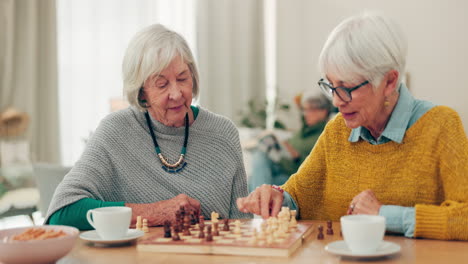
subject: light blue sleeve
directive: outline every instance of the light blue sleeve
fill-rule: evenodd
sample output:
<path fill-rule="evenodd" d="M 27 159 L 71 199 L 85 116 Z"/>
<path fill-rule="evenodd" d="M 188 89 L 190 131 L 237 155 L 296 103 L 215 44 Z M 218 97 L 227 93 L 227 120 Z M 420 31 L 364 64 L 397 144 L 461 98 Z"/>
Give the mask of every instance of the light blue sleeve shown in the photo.
<path fill-rule="evenodd" d="M 384 205 L 380 207 L 379 215 L 384 216 L 386 220 L 386 227 L 387 231 L 403 234 L 407 237 L 414 237 L 415 219 L 415 207 L 407 207 L 391 205 Z"/>
<path fill-rule="evenodd" d="M 284 191 L 283 194 L 283 201 L 282 206 L 285 207 L 289 207 L 291 211 L 292 210 L 296 210 L 297 212 L 296 217 L 300 216 L 299 215 L 299 211 L 296 203 L 292 197 L 288 192 Z"/>

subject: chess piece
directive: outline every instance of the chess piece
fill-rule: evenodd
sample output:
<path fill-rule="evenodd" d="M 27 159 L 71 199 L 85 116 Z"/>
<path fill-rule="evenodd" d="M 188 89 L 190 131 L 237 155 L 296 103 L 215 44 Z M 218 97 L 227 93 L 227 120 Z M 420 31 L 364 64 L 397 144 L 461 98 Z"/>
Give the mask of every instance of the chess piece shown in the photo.
<path fill-rule="evenodd" d="M 184 231 L 183 232 L 183 236 L 190 236 L 191 234 L 191 233 L 188 227 L 185 227 Z"/>
<path fill-rule="evenodd" d="M 207 225 L 207 230 L 206 241 L 209 241 L 207 242 L 213 241 L 213 239 L 211 225 Z"/>
<path fill-rule="evenodd" d="M 217 222 L 213 224 L 213 236 L 219 236 L 218 224 Z"/>
<path fill-rule="evenodd" d="M 229 219 L 224 219 L 224 222 L 223 231 L 229 231 L 230 230 L 229 227 Z"/>
<path fill-rule="evenodd" d="M 178 232 L 177 233 L 181 232 L 180 225 L 180 224 L 179 220 L 176 220 L 176 221 L 173 227 L 174 227 L 174 232 Z"/>
<path fill-rule="evenodd" d="M 332 227 L 332 222 L 333 221 L 329 220 L 327 222 L 327 235 L 333 235 L 334 233 Z"/>
<path fill-rule="evenodd" d="M 295 210 L 291 210 L 290 213 L 291 217 L 289 225 L 290 228 L 296 228 L 297 226 L 297 222 L 296 217 L 297 211 Z"/>
<path fill-rule="evenodd" d="M 147 220 L 146 218 L 144 219 L 143 220 L 142 231 L 146 233 L 150 232 L 149 231 Z"/>
<path fill-rule="evenodd" d="M 212 223 L 216 223 L 218 222 L 219 214 L 213 211 L 211 214 L 211 219 Z"/>
<path fill-rule="evenodd" d="M 172 234 L 171 236 L 171 226 L 170 221 L 167 221 L 167 219 L 164 223 L 164 237 L 167 238 L 171 238 Z"/>
<path fill-rule="evenodd" d="M 178 232 L 172 232 L 172 240 L 175 241 L 179 241 L 180 239 Z"/>
<path fill-rule="evenodd" d="M 238 220 L 236 220 L 235 223 L 234 233 L 237 234 L 241 234 L 241 230 L 240 225 L 241 227 L 241 222 Z"/>
<path fill-rule="evenodd" d="M 204 216 L 202 215 L 200 216 L 199 217 L 199 223 L 201 227 L 202 223 L 204 226 Z"/>
<path fill-rule="evenodd" d="M 201 239 L 205 238 L 204 228 L 200 228 L 200 232 L 199 233 L 198 238 L 202 238 Z"/>
<path fill-rule="evenodd" d="M 266 239 L 266 243 L 269 245 L 271 245 L 273 243 L 274 239 L 273 234 L 272 235 L 271 233 L 267 235 Z"/>
<path fill-rule="evenodd" d="M 192 209 L 190 212 L 190 221 L 191 225 L 195 225 L 197 223 L 194 212 Z"/>
<path fill-rule="evenodd" d="M 190 220 L 188 215 L 186 215 L 184 221 L 184 228 L 183 235 L 185 236 L 189 236 L 191 235 L 190 228 Z"/>
<path fill-rule="evenodd" d="M 197 210 L 193 213 L 195 213 L 194 216 L 196 222 L 198 225 L 199 221 L 200 211 L 198 210 Z"/>
<path fill-rule="evenodd" d="M 323 226 L 319 225 L 318 228 L 318 232 L 319 232 L 317 236 L 318 241 L 319 240 L 323 240 L 324 238 L 323 230 Z"/>
<path fill-rule="evenodd" d="M 141 216 L 137 216 L 136 227 L 137 230 L 141 230 L 142 228 L 142 218 Z"/>

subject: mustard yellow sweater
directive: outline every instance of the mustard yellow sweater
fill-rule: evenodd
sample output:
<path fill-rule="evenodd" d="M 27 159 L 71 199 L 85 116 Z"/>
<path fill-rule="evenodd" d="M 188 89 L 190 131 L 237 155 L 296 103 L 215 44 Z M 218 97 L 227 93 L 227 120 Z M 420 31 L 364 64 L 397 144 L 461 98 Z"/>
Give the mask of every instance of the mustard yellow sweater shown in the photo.
<path fill-rule="evenodd" d="M 438 106 L 431 109 L 407 130 L 402 144 L 391 142 L 379 145 L 372 145 L 363 140 L 353 143 L 348 141 L 351 130 L 345 126 L 344 118 L 339 114 L 328 124 L 311 153 L 300 167 L 297 173 L 292 175 L 283 187 L 295 200 L 299 208 L 302 219 L 339 220 L 340 216 L 345 215 L 350 202 L 354 196 L 367 189 L 372 189 L 382 204 L 415 207 L 416 215 L 415 237 L 421 237 L 439 239 L 468 240 L 468 141 L 461 121 L 457 113 L 448 107 Z"/>

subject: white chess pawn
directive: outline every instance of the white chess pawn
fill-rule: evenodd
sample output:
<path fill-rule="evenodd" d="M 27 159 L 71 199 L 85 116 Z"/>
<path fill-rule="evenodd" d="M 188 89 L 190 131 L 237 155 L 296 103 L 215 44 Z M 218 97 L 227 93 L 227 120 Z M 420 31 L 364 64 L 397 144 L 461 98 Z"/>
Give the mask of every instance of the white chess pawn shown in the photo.
<path fill-rule="evenodd" d="M 267 235 L 266 239 L 266 243 L 269 245 L 273 243 L 274 239 L 273 234 L 268 234 L 270 235 Z"/>
<path fill-rule="evenodd" d="M 141 230 L 142 228 L 142 218 L 141 216 L 137 216 L 136 227 L 137 230 Z"/>
<path fill-rule="evenodd" d="M 143 220 L 142 231 L 146 233 L 150 232 L 149 231 L 147 220 L 146 218 L 144 219 Z"/>
<path fill-rule="evenodd" d="M 256 243 L 258 239 L 257 234 L 257 230 L 255 229 L 253 229 L 252 234 L 252 238 L 251 236 L 250 243 L 252 244 L 256 244 Z"/>
<path fill-rule="evenodd" d="M 234 233 L 237 234 L 241 234 L 241 227 L 240 229 L 241 224 L 239 220 L 237 220 L 233 223 L 235 224 Z"/>
<path fill-rule="evenodd" d="M 298 212 L 295 210 L 291 210 L 291 220 L 289 224 L 289 227 L 292 228 L 296 228 L 297 226 L 296 213 Z"/>

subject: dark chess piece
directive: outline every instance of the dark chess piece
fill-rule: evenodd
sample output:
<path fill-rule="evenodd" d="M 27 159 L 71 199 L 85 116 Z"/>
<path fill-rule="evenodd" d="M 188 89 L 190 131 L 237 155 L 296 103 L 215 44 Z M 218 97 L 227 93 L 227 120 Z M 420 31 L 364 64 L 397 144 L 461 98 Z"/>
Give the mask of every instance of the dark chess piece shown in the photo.
<path fill-rule="evenodd" d="M 185 236 L 189 236 L 191 235 L 190 228 L 190 221 L 188 216 L 186 214 L 184 222 L 184 228 L 183 235 Z"/>
<path fill-rule="evenodd" d="M 199 222 L 200 226 L 202 223 L 204 226 L 204 216 L 202 215 L 200 216 L 199 217 Z"/>
<path fill-rule="evenodd" d="M 194 212 L 192 211 L 190 211 L 190 221 L 191 225 L 195 225 L 197 223 Z"/>
<path fill-rule="evenodd" d="M 183 232 L 185 230 L 185 226 L 183 220 L 180 220 L 179 223 L 179 228 L 180 232 Z"/>
<path fill-rule="evenodd" d="M 207 232 L 206 241 L 213 241 L 213 236 L 212 234 L 211 225 L 207 225 Z"/>
<path fill-rule="evenodd" d="M 199 223 L 199 218 L 200 214 L 199 216 L 200 212 L 201 211 L 197 210 L 195 212 L 195 218 L 194 216 L 196 223 Z"/>
<path fill-rule="evenodd" d="M 213 226 L 213 236 L 219 236 L 218 223 L 214 223 Z"/>
<path fill-rule="evenodd" d="M 183 235 L 186 236 L 190 236 L 191 234 L 191 233 L 188 227 L 185 227 L 184 232 L 183 230 Z"/>
<path fill-rule="evenodd" d="M 334 233 L 332 227 L 332 222 L 333 221 L 329 220 L 327 222 L 327 235 L 333 235 Z"/>
<path fill-rule="evenodd" d="M 180 225 L 179 220 L 177 220 L 174 225 L 173 227 L 175 232 L 181 232 L 180 227 Z"/>
<path fill-rule="evenodd" d="M 200 228 L 200 230 L 198 238 L 202 238 L 201 239 L 205 238 L 204 228 Z"/>
<path fill-rule="evenodd" d="M 179 241 L 180 239 L 180 238 L 177 232 L 173 231 L 175 232 L 172 232 L 172 240 L 175 241 Z"/>
<path fill-rule="evenodd" d="M 319 232 L 317 236 L 318 241 L 319 240 L 323 240 L 324 238 L 323 230 L 323 226 L 319 225 L 318 228 L 318 232 Z"/>
<path fill-rule="evenodd" d="M 171 236 L 171 226 L 170 221 L 167 221 L 167 219 L 164 223 L 164 237 L 166 238 L 170 238 Z"/>
<path fill-rule="evenodd" d="M 230 230 L 229 227 L 229 219 L 224 219 L 224 222 L 223 231 L 229 231 Z"/>

